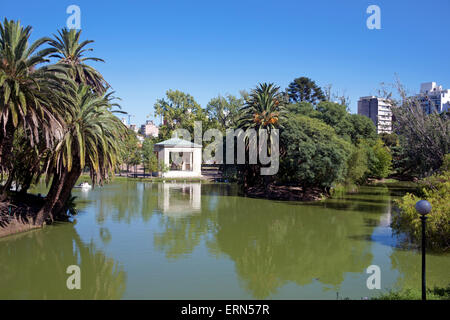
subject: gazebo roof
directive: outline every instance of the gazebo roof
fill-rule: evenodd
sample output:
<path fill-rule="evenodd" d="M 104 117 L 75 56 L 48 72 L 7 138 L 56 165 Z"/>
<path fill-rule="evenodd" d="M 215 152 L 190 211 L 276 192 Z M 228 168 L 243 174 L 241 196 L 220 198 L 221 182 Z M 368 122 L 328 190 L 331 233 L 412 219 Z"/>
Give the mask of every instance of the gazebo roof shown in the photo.
<path fill-rule="evenodd" d="M 193 143 L 189 141 L 177 138 L 172 138 L 155 144 L 155 146 L 168 147 L 187 147 L 198 148 L 202 148 L 202 146 L 198 144 Z"/>

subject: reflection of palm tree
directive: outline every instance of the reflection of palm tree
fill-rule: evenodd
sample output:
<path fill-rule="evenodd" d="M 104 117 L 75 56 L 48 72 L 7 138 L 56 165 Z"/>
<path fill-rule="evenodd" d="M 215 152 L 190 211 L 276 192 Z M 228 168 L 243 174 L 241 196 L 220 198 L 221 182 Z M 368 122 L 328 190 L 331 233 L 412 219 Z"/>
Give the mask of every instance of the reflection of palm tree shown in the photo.
<path fill-rule="evenodd" d="M 86 245 L 79 237 L 73 225 L 69 224 L 64 224 L 45 229 L 18 235 L 14 242 L 6 241 L 0 245 L 0 259 L 9 263 L 0 265 L 0 299 L 120 299 L 124 293 L 126 282 L 126 274 L 113 259 L 108 258 L 91 243 Z M 66 272 L 68 265 L 79 265 L 81 270 L 81 290 L 67 290 L 66 281 L 69 276 Z"/>

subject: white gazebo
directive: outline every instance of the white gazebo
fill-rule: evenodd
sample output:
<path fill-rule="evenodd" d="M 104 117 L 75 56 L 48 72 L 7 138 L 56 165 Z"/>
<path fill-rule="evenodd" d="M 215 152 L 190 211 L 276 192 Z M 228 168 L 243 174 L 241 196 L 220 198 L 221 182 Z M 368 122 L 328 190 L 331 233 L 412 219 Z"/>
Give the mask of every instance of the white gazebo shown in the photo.
<path fill-rule="evenodd" d="M 155 144 L 154 149 L 158 157 L 158 163 L 163 163 L 168 170 L 168 171 L 162 173 L 162 177 L 173 178 L 182 178 L 201 177 L 202 146 L 188 141 L 177 138 L 173 138 Z"/>

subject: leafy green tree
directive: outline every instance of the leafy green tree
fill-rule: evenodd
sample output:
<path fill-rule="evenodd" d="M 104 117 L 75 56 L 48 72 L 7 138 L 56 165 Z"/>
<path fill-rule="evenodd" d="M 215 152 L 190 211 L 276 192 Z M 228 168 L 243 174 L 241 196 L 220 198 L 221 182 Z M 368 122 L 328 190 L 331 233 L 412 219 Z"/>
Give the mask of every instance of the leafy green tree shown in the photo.
<path fill-rule="evenodd" d="M 350 137 L 353 144 L 356 145 L 363 140 L 371 140 L 375 141 L 377 138 L 376 128 L 373 122 L 368 117 L 356 114 L 348 114 L 350 125 L 349 130 L 347 131 Z"/>
<path fill-rule="evenodd" d="M 300 115 L 295 115 L 288 118 L 283 125 L 283 129 L 280 138 L 282 153 L 279 172 L 280 180 L 284 182 L 297 184 L 307 188 L 310 187 L 317 187 L 327 189 L 337 182 L 341 182 L 345 179 L 347 170 L 347 159 L 352 149 L 351 144 L 337 136 L 333 128 L 319 120 Z"/>
<path fill-rule="evenodd" d="M 127 168 L 127 174 L 129 171 L 129 167 L 136 164 L 140 163 L 140 158 L 136 155 L 139 149 L 139 141 L 134 131 L 130 129 L 126 130 L 126 135 L 124 139 L 124 143 L 125 147 L 122 150 L 121 158 L 121 162 L 126 164 Z"/>
<path fill-rule="evenodd" d="M 153 149 L 154 149 L 154 143 L 149 139 L 145 139 L 142 145 L 142 162 L 144 170 L 144 174 L 145 176 L 145 171 L 146 169 L 150 171 L 150 173 L 155 172 L 158 170 L 158 162 L 157 157 Z"/>
<path fill-rule="evenodd" d="M 387 147 L 394 147 L 398 146 L 398 135 L 397 135 L 394 133 L 388 133 L 384 132 L 379 135 L 382 140 Z"/>
<path fill-rule="evenodd" d="M 293 80 L 289 85 L 287 92 L 289 96 L 290 101 L 295 103 L 302 102 L 309 102 L 315 104 L 321 101 L 325 101 L 326 99 L 324 94 L 321 88 L 312 80 L 306 77 L 301 77 Z"/>
<path fill-rule="evenodd" d="M 325 101 L 326 102 L 320 102 L 316 107 L 316 112 L 313 116 L 321 120 L 328 125 L 334 128 L 337 134 L 345 139 L 349 140 L 351 135 L 352 129 L 352 124 L 350 120 L 350 116 L 345 105 L 342 105 L 337 103 Z"/>
<path fill-rule="evenodd" d="M 374 142 L 368 141 L 362 141 L 363 145 L 365 145 L 367 152 L 368 156 L 369 176 L 373 178 L 385 178 L 391 173 L 392 167 L 392 156 L 389 149 L 386 147 L 381 139 L 379 139 Z"/>
<path fill-rule="evenodd" d="M 355 184 L 362 184 L 367 176 L 369 171 L 368 164 L 368 158 L 367 149 L 363 145 L 359 145 L 354 147 L 352 152 L 349 157 L 347 163 L 348 168 L 345 183 L 350 185 Z"/>
<path fill-rule="evenodd" d="M 163 123 L 159 131 L 159 138 L 163 140 L 170 138 L 172 133 L 175 129 L 182 128 L 187 129 L 192 135 L 194 128 L 194 121 L 201 121 L 205 130 L 208 126 L 208 119 L 206 113 L 191 95 L 177 90 L 168 90 L 166 93 L 166 98 L 158 99 L 154 106 L 155 110 L 155 115 L 163 117 Z"/>
<path fill-rule="evenodd" d="M 236 126 L 239 115 L 239 110 L 244 106 L 244 101 L 242 98 L 238 98 L 232 95 L 227 95 L 226 97 L 220 96 L 211 99 L 207 106 L 206 111 L 208 116 L 210 120 L 217 123 L 216 127 L 222 130 L 224 130 L 231 127 L 231 128 Z"/>
<path fill-rule="evenodd" d="M 287 113 L 288 112 L 294 114 L 298 114 L 313 117 L 317 116 L 317 112 L 312 104 L 308 102 L 299 102 L 301 103 L 290 104 L 286 106 Z"/>

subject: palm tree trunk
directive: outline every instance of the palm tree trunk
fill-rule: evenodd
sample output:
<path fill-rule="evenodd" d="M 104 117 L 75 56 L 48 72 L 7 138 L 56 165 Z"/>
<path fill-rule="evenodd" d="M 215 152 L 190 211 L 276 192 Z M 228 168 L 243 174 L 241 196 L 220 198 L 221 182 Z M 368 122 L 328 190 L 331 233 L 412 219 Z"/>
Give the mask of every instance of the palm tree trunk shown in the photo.
<path fill-rule="evenodd" d="M 19 193 L 22 194 L 26 194 L 31 185 L 33 178 L 34 175 L 32 173 L 28 173 L 24 180 L 24 181 L 22 185 Z"/>
<path fill-rule="evenodd" d="M 66 169 L 59 176 L 55 175 L 53 179 L 52 184 L 43 207 L 41 208 L 36 217 L 35 222 L 36 225 L 42 226 L 45 221 L 50 218 L 52 221 L 59 215 L 70 195 L 72 190 L 81 174 L 82 170 L 79 164 L 79 160 L 75 160 L 72 169 L 69 173 Z"/>

